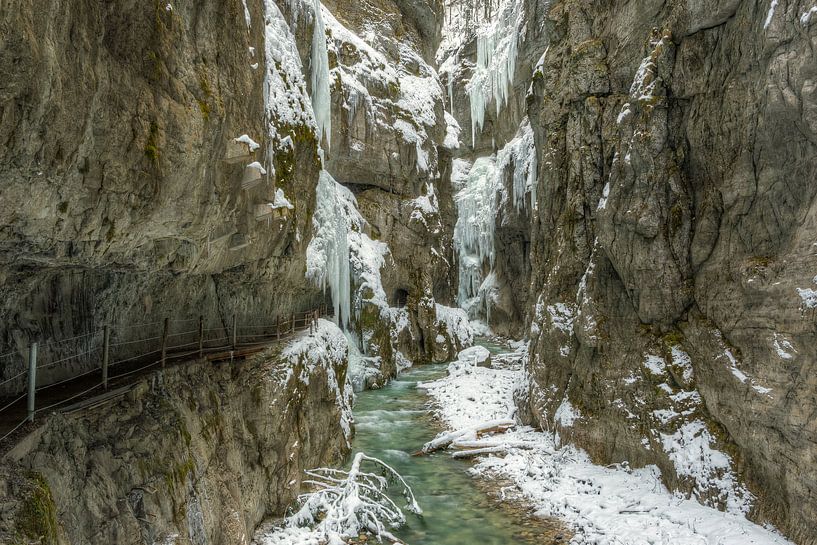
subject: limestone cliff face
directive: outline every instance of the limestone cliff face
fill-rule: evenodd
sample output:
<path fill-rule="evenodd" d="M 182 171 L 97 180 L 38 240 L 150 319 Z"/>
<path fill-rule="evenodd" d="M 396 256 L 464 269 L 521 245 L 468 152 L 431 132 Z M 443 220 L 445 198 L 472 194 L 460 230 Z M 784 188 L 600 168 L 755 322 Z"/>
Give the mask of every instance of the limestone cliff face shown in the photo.
<path fill-rule="evenodd" d="M 383 268 L 374 272 L 383 294 L 365 278 L 353 278 L 353 304 L 352 335 L 369 363 L 379 362 L 370 371 L 366 384 L 381 384 L 410 362 L 415 364 L 452 359 L 471 340 L 456 330 L 450 320 L 457 286 L 451 238 L 456 215 L 446 173 L 452 160 L 444 145 L 447 132 L 442 88 L 431 58 L 439 40 L 441 3 L 415 0 L 350 2 L 332 0 L 323 3 L 322 16 L 326 30 L 331 86 L 331 132 L 325 146 L 326 170 L 353 194 L 364 223 L 360 227 L 365 238 L 387 247 Z M 314 9 L 302 2 L 281 2 L 281 8 L 290 22 L 304 66 L 311 70 L 314 29 Z"/>
<path fill-rule="evenodd" d="M 645 1 L 627 4 L 554 1 L 547 7 L 532 0 L 528 3 L 540 16 L 528 26 L 539 30 L 533 38 L 545 57 L 533 74 L 527 108 L 535 133 L 540 162 L 538 208 L 532 223 L 531 344 L 531 405 L 536 421 L 585 447 L 599 459 L 659 464 L 670 485 L 694 491 L 706 502 L 723 507 L 729 502 L 692 477 L 674 457 L 676 444 L 702 436 L 732 457 L 731 468 L 756 495 L 751 514 L 759 520 L 771 520 L 799 543 L 816 543 L 814 490 L 817 428 L 812 417 L 817 384 L 812 376 L 817 354 L 813 303 L 808 300 L 817 266 L 814 244 L 817 228 L 817 141 L 814 46 L 817 26 L 801 19 L 811 6 L 806 2 L 781 3 L 771 11 L 767 2 L 662 3 Z M 583 416 L 572 425 L 562 425 L 558 410 L 571 406 Z"/>
<path fill-rule="evenodd" d="M 181 3 L 157 2 L 55 2 L 45 9 L 36 1 L 13 2 L 0 13 L 0 161 L 0 285 L 0 350 L 24 353 L 28 340 L 62 339 L 98 330 L 102 324 L 144 323 L 168 317 L 185 320 L 203 314 L 209 327 L 225 326 L 235 312 L 243 323 L 267 323 L 278 314 L 309 308 L 322 294 L 303 281 L 305 248 L 309 238 L 319 164 L 314 131 L 308 125 L 267 118 L 264 100 L 265 44 L 262 2 L 248 2 L 248 20 L 241 1 Z M 277 125 L 279 136 L 291 135 L 292 145 L 286 153 L 267 153 L 280 142 L 270 140 L 267 122 Z M 247 165 L 257 160 L 271 174 L 246 185 Z M 277 188 L 295 205 L 293 210 L 270 210 Z M 256 152 L 243 151 L 232 141 L 245 133 L 261 146 Z M 76 371 L 69 366 L 42 377 L 48 381 Z M 66 353 L 83 351 L 76 346 L 62 345 Z M 44 358 L 64 355 L 45 350 Z"/>
<path fill-rule="evenodd" d="M 748 510 L 756 520 L 770 520 L 798 542 L 817 543 L 813 520 L 817 518 L 814 409 L 817 332 L 814 322 L 817 220 L 817 140 L 814 48 L 817 28 L 811 2 L 599 2 L 526 0 L 521 6 L 516 67 L 504 106 L 487 105 L 484 128 L 469 142 L 472 109 L 469 83 L 478 68 L 474 34 L 445 42 L 440 54 L 442 80 L 453 80 L 447 98 L 470 146 L 455 154 L 465 160 L 501 154 L 528 117 L 534 135 L 537 165 L 536 201 L 534 209 L 501 207 L 494 226 L 498 307 L 508 320 L 529 323 L 531 391 L 521 403 L 536 423 L 587 449 L 599 462 L 658 463 L 668 484 L 721 508 Z M 679 457 L 696 440 L 727 454 L 730 462 L 697 475 Z M 497 186 L 509 195 L 512 169 Z M 510 289 L 521 275 L 529 289 Z M 530 246 L 529 252 L 514 246 L 514 239 Z"/>
<path fill-rule="evenodd" d="M 45 543 L 107 543 L 130 544 L 156 543 L 233 544 L 249 543 L 257 525 L 266 518 L 281 514 L 297 495 L 304 470 L 340 462 L 348 450 L 350 388 L 346 388 L 346 363 L 345 339 L 338 329 L 325 323 L 303 351 L 272 349 L 243 363 L 195 364 L 169 369 L 144 380 L 123 397 L 102 405 L 55 417 L 8 453 L 0 470 L 0 542 L 21 544 L 45 535 Z M 336 345 L 327 349 L 324 340 Z"/>

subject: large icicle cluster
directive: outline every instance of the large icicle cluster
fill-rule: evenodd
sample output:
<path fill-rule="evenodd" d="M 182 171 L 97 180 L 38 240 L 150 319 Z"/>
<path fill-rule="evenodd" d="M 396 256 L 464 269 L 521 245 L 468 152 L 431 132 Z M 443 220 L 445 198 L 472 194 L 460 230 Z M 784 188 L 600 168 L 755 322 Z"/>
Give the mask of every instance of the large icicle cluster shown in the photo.
<path fill-rule="evenodd" d="M 510 95 L 510 87 L 515 73 L 518 51 L 518 39 L 524 20 L 523 3 L 510 0 L 503 3 L 495 20 L 477 30 L 477 63 L 470 81 L 467 86 L 470 100 L 472 131 L 472 146 L 475 142 L 477 130 L 481 131 L 484 124 L 486 108 L 492 103 L 495 105 L 497 116 L 506 104 Z"/>
<path fill-rule="evenodd" d="M 329 66 L 325 27 L 322 13 L 321 0 L 314 0 L 314 9 L 315 19 L 311 55 L 311 76 L 312 104 L 318 128 L 318 141 L 322 144 L 325 138 L 327 151 L 331 146 L 331 103 Z"/>
<path fill-rule="evenodd" d="M 333 179 L 328 172 L 322 171 L 318 185 L 316 209 L 313 219 L 314 234 L 307 251 L 307 278 L 325 289 L 329 288 L 338 322 L 346 331 L 350 347 L 350 371 L 355 387 L 359 389 L 367 375 L 380 368 L 383 362 L 379 356 L 370 356 L 367 352 L 371 341 L 370 332 L 364 331 L 361 338 L 357 338 L 348 331 L 351 319 L 358 320 L 365 305 L 374 305 L 379 311 L 379 318 L 390 327 L 392 337 L 396 338 L 402 328 L 408 327 L 408 320 L 402 317 L 403 310 L 390 307 L 382 284 L 381 271 L 390 253 L 387 244 L 372 239 L 366 232 L 367 224 L 358 209 L 357 201 L 351 191 Z M 395 359 L 405 359 L 402 354 L 395 350 Z"/>
<path fill-rule="evenodd" d="M 512 197 L 515 208 L 519 211 L 527 205 L 526 195 L 531 192 L 531 208 L 536 204 L 536 174 L 537 164 L 532 129 L 526 117 L 514 138 L 494 156 L 477 158 L 466 177 L 462 175 L 463 166 L 460 161 L 455 161 L 452 183 L 461 187 L 455 197 L 458 217 L 454 232 L 454 245 L 459 257 L 459 281 L 458 304 L 468 312 L 471 318 L 480 318 L 483 312 L 489 323 L 491 302 L 498 288 L 496 276 L 493 271 L 495 258 L 495 229 L 498 219 L 498 211 L 507 204 L 509 196 L 504 184 L 505 172 L 512 171 Z"/>
<path fill-rule="evenodd" d="M 495 215 L 499 203 L 498 198 L 500 191 L 499 178 L 496 174 L 496 166 L 494 157 L 484 157 L 476 160 L 471 168 L 463 187 L 455 197 L 458 213 L 458 217 L 454 231 L 454 245 L 459 257 L 459 280 L 458 303 L 472 318 L 476 318 L 484 304 L 489 312 L 484 296 L 485 290 L 491 286 L 483 286 L 484 269 L 493 269 L 495 255 L 494 240 Z"/>
<path fill-rule="evenodd" d="M 330 288 L 335 314 L 341 327 L 347 328 L 351 314 L 350 299 L 350 266 L 347 211 L 350 207 L 347 199 L 351 195 L 348 190 L 336 182 L 328 172 L 322 170 L 317 188 L 316 208 L 313 218 L 314 234 L 307 250 L 307 278 L 323 288 Z"/>
<path fill-rule="evenodd" d="M 528 118 L 525 116 L 516 135 L 504 148 L 497 153 L 496 168 L 499 175 L 509 167 L 513 168 L 512 198 L 516 209 L 521 210 L 526 204 L 526 193 L 531 192 L 531 209 L 535 208 L 537 183 L 537 159 L 533 132 Z"/>

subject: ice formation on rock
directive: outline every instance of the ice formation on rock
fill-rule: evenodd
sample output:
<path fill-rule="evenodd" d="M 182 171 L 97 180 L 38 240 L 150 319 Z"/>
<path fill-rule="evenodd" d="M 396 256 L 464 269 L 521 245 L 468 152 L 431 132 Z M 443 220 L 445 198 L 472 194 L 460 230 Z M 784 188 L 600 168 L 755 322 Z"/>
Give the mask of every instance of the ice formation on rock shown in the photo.
<path fill-rule="evenodd" d="M 508 201 L 509 195 L 503 183 L 506 171 L 512 172 L 511 198 L 517 211 L 527 206 L 526 196 L 530 191 L 532 207 L 536 201 L 536 159 L 532 129 L 526 117 L 514 138 L 494 156 L 478 158 L 465 176 L 462 171 L 465 164 L 455 162 L 452 177 L 452 183 L 458 191 L 455 197 L 458 215 L 454 231 L 454 244 L 459 260 L 459 280 L 458 303 L 474 319 L 484 317 L 490 322 L 491 303 L 499 288 L 497 277 L 493 271 L 495 258 L 495 227 L 498 221 L 498 212 Z"/>
<path fill-rule="evenodd" d="M 458 217 L 454 231 L 454 245 L 459 258 L 459 278 L 458 305 L 466 310 L 472 318 L 477 317 L 482 307 L 487 307 L 484 297 L 487 286 L 483 286 L 485 271 L 493 268 L 495 255 L 494 240 L 495 215 L 498 204 L 499 189 L 497 185 L 496 166 L 494 157 L 484 157 L 476 160 L 471 168 L 463 187 L 455 197 L 458 213 Z"/>
<path fill-rule="evenodd" d="M 496 166 L 497 176 L 509 167 L 513 168 L 512 196 L 514 205 L 517 211 L 526 206 L 526 193 L 531 192 L 531 209 L 535 206 L 536 200 L 537 178 L 537 160 L 533 132 L 529 120 L 525 116 L 516 135 L 504 148 L 497 153 Z"/>
<path fill-rule="evenodd" d="M 477 30 L 477 63 L 470 81 L 467 86 L 470 102 L 472 130 L 472 146 L 475 142 L 477 131 L 483 128 L 486 110 L 491 103 L 495 105 L 497 116 L 507 103 L 510 95 L 510 87 L 515 73 L 518 51 L 518 39 L 524 19 L 524 6 L 522 2 L 506 1 L 497 12 L 497 18 Z"/>
<path fill-rule="evenodd" d="M 351 312 L 349 239 L 346 209 L 348 206 L 348 190 L 336 182 L 328 172 L 322 170 L 316 192 L 317 196 L 316 205 L 313 221 L 314 234 L 307 250 L 307 278 L 324 289 L 329 288 L 337 321 L 342 328 L 347 328 Z"/>
<path fill-rule="evenodd" d="M 325 27 L 322 13 L 321 0 L 314 0 L 315 21 L 313 35 L 311 54 L 311 73 L 312 105 L 318 129 L 318 141 L 323 146 L 324 138 L 327 151 L 331 148 L 331 103 L 329 66 Z"/>

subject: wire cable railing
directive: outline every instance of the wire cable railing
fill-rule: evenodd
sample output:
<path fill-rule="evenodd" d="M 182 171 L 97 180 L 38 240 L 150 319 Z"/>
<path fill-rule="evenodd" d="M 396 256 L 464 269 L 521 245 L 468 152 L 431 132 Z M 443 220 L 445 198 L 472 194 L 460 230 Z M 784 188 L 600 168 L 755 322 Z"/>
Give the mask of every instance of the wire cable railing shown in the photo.
<path fill-rule="evenodd" d="M 38 415 L 63 407 L 74 401 L 82 402 L 85 397 L 97 398 L 96 389 L 106 393 L 113 382 L 118 386 L 127 385 L 129 380 L 153 368 L 202 360 L 205 356 L 216 361 L 226 361 L 249 354 L 260 346 L 282 339 L 304 330 L 312 332 L 318 318 L 326 313 L 326 307 L 277 318 L 273 323 L 239 325 L 235 315 L 231 323 L 207 328 L 203 317 L 183 320 L 166 320 L 134 325 L 110 326 L 70 338 L 30 344 L 27 359 L 15 351 L 0 355 L 1 371 L 12 368 L 12 362 L 24 363 L 27 368 L 0 380 L 0 387 L 6 394 L 0 401 L 0 447 L 7 440 L 15 440 L 15 434 Z M 137 327 L 143 330 L 144 338 L 128 338 L 127 334 Z M 49 357 L 39 361 L 40 347 Z M 74 353 L 65 347 L 73 341 Z M 183 331 L 171 331 L 174 325 Z M 116 336 L 116 342 L 111 342 L 112 336 Z M 193 330 L 191 323 L 199 326 Z"/>

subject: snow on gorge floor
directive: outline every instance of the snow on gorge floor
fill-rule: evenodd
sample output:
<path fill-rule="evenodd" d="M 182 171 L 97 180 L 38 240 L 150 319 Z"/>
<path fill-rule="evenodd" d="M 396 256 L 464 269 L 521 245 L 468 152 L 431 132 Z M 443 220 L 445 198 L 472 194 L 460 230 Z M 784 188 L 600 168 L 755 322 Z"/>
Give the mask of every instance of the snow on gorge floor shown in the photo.
<path fill-rule="evenodd" d="M 585 452 L 570 445 L 557 448 L 552 435 L 526 427 L 519 427 L 489 439 L 492 444 L 500 443 L 534 445 L 534 448 L 510 448 L 505 455 L 490 455 L 479 458 L 471 471 L 475 476 L 500 478 L 514 482 L 515 490 L 502 489 L 503 496 L 510 493 L 531 503 L 536 515 L 557 517 L 569 523 L 576 533 L 571 543 L 607 545 L 620 544 L 705 545 L 790 544 L 787 539 L 736 514 L 718 511 L 671 492 L 661 483 L 659 469 L 654 466 L 632 470 L 625 466 L 603 467 L 593 464 Z M 513 392 L 524 385 L 525 379 L 520 363 L 503 366 L 501 357 L 496 369 L 471 366 L 456 361 L 449 366 L 449 377 L 420 385 L 432 397 L 438 417 L 451 429 L 461 429 L 488 421 L 512 418 L 515 413 Z"/>

